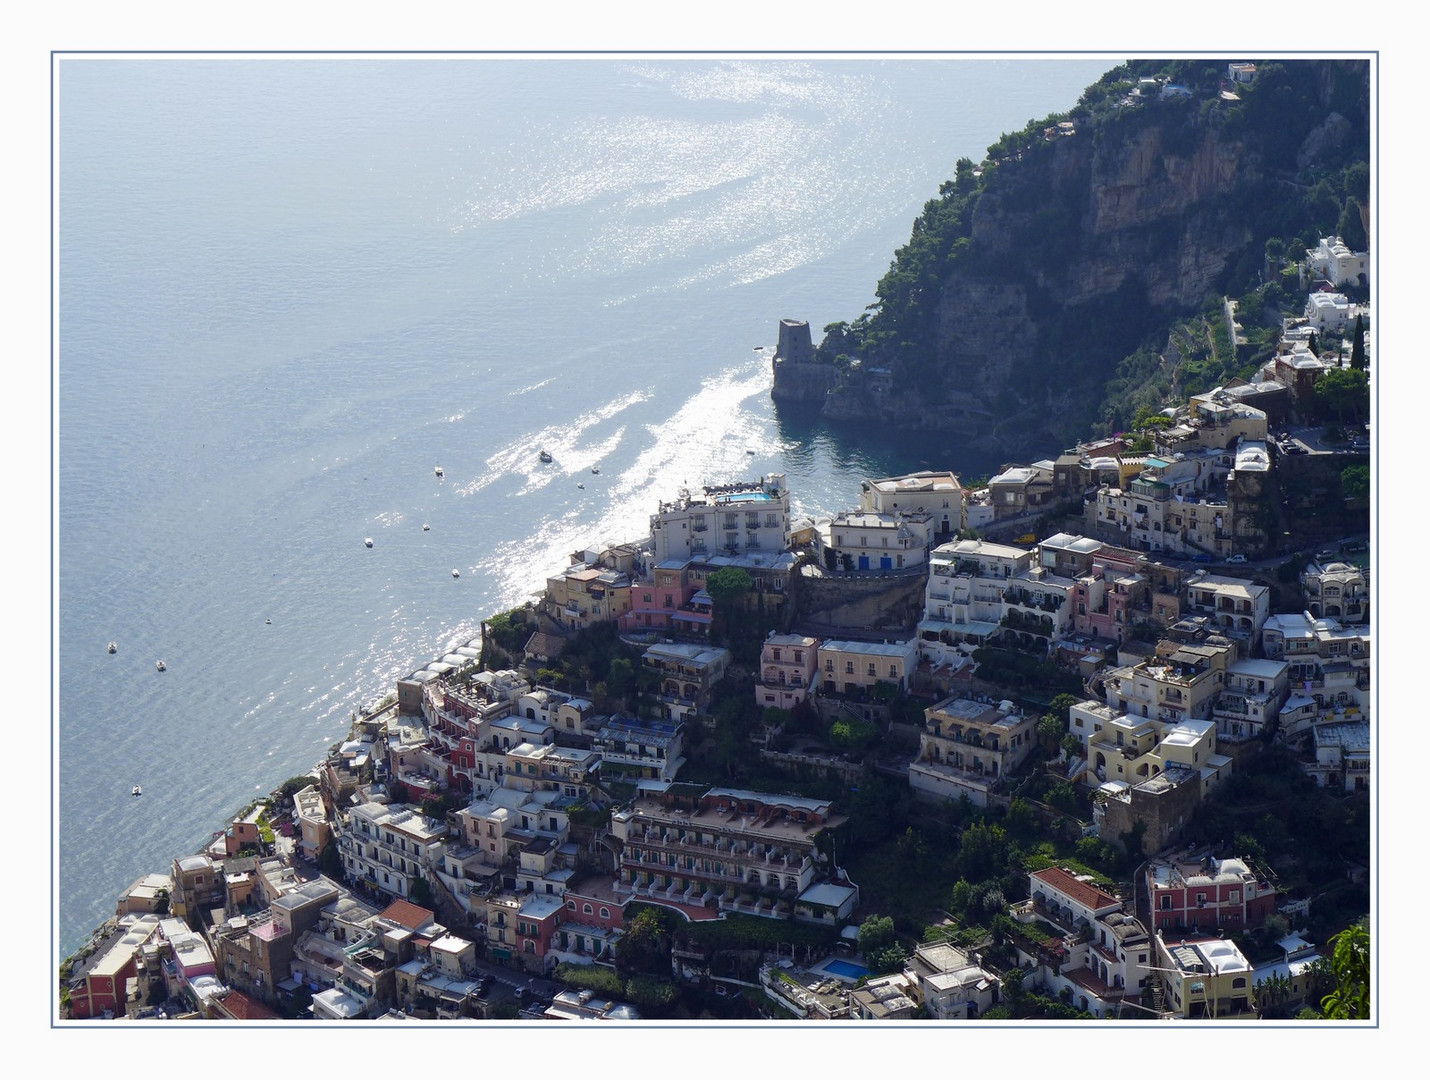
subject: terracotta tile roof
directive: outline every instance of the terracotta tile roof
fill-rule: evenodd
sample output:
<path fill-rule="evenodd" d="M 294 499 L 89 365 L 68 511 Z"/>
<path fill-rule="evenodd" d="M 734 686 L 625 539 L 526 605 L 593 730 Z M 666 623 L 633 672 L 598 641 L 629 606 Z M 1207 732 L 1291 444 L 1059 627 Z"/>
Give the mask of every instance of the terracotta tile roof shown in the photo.
<path fill-rule="evenodd" d="M 434 919 L 435 912 L 403 900 L 396 900 L 380 913 L 381 917 L 415 930 L 425 925 Z"/>
<path fill-rule="evenodd" d="M 1042 881 L 1068 898 L 1094 911 L 1120 903 L 1118 897 L 1108 893 L 1094 885 L 1080 880 L 1068 871 L 1060 867 L 1051 867 L 1035 872 L 1032 876 Z"/>
<path fill-rule="evenodd" d="M 220 999 L 221 1009 L 235 1020 L 282 1020 L 281 1016 L 260 1001 L 234 988 Z"/>

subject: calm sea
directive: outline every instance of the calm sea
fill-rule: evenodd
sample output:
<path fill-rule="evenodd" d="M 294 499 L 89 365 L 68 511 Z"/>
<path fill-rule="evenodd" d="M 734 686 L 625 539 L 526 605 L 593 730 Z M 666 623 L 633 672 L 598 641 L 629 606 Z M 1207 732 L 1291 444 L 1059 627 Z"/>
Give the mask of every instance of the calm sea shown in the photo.
<path fill-rule="evenodd" d="M 312 766 L 347 729 L 350 711 L 391 691 L 395 679 L 477 632 L 481 618 L 524 601 L 579 548 L 642 536 L 656 503 L 682 487 L 783 471 L 800 511 L 824 514 L 853 505 L 858 479 L 926 466 L 986 471 L 976 448 L 879 437 L 777 419 L 769 399 L 768 359 L 782 316 L 823 324 L 859 315 L 918 212 L 963 155 L 977 159 L 1001 133 L 1068 106 L 1113 62 L 1091 57 L 1017 60 L 238 58 L 67 58 L 58 63 L 59 445 L 58 953 L 67 955 L 106 917 L 129 882 L 199 848 L 245 802 Z"/>

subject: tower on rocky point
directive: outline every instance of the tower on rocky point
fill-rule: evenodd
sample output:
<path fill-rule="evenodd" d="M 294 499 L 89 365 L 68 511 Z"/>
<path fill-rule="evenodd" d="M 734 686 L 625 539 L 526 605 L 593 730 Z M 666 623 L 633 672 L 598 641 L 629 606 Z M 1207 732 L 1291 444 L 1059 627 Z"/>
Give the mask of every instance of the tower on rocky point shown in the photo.
<path fill-rule="evenodd" d="M 808 322 L 804 320 L 782 319 L 780 323 L 778 344 L 774 359 L 797 363 L 811 363 L 814 359 L 812 340 Z"/>

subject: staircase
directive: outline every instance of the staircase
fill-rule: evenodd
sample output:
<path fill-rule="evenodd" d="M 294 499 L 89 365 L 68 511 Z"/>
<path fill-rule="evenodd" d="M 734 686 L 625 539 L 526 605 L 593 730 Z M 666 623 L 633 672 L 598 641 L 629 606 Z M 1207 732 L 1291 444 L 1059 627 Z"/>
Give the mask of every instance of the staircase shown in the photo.
<path fill-rule="evenodd" d="M 1156 972 L 1150 972 L 1148 977 L 1147 988 L 1150 994 L 1151 1006 L 1156 1013 L 1160 1014 L 1166 1012 L 1164 987 L 1160 974 Z"/>

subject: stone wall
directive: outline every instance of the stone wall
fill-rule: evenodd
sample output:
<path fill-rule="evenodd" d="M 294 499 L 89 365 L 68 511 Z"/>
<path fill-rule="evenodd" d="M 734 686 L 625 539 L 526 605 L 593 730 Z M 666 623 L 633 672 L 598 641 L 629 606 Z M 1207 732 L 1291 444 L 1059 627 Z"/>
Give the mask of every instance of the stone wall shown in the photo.
<path fill-rule="evenodd" d="M 926 572 L 897 575 L 824 574 L 811 567 L 803 567 L 792 579 L 795 600 L 792 626 L 819 637 L 830 637 L 846 633 L 855 639 L 882 636 L 905 640 L 913 635 L 922 616 L 924 595 L 927 579 Z"/>

